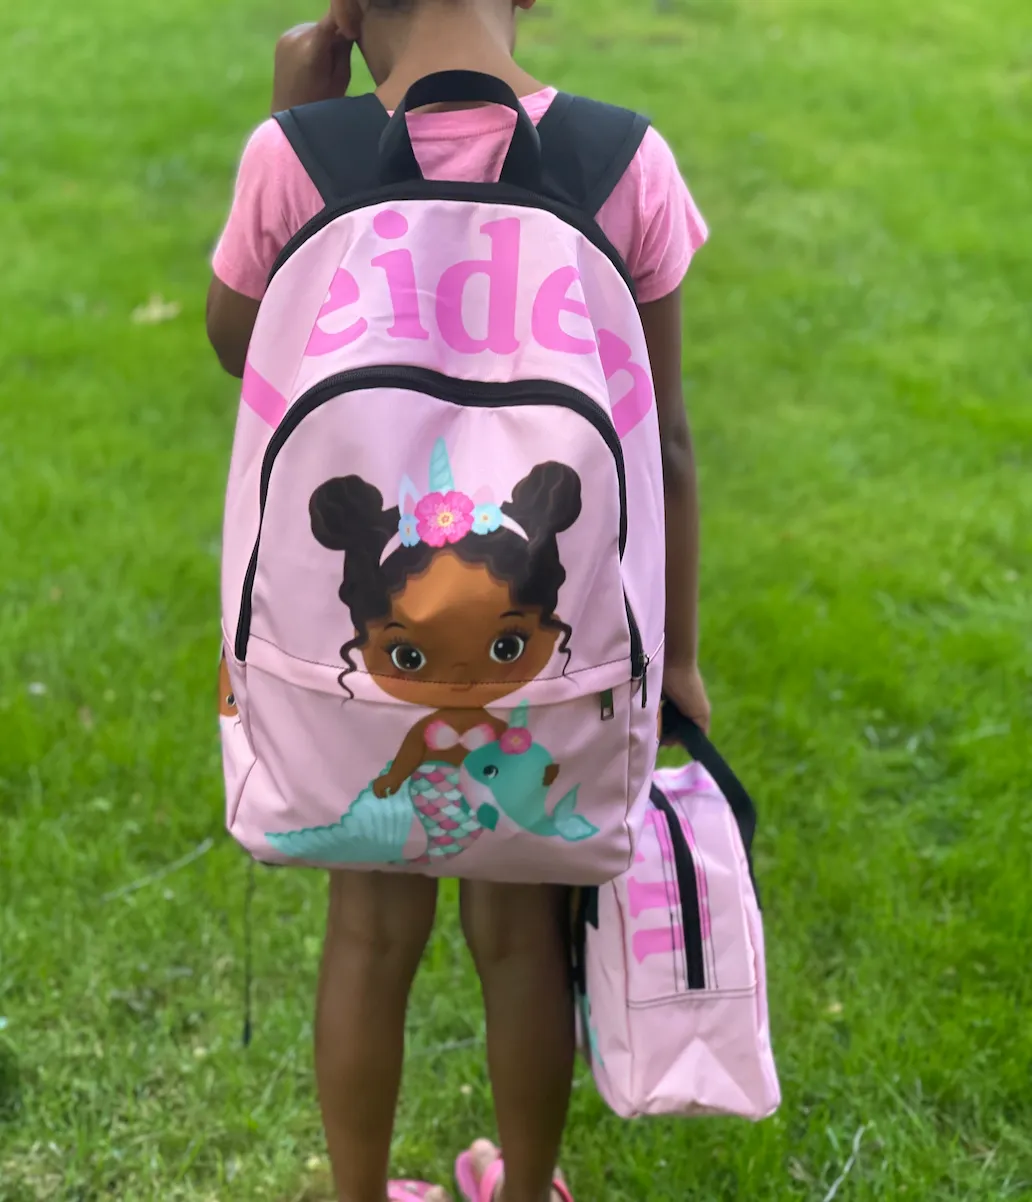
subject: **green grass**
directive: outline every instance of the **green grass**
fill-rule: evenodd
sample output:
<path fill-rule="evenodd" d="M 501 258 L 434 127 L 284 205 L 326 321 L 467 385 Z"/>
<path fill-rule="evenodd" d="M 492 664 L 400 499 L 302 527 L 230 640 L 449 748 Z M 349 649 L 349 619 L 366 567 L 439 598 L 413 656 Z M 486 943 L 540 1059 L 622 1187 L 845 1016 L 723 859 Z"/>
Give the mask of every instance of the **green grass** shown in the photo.
<path fill-rule="evenodd" d="M 686 371 L 705 489 L 705 663 L 715 700 L 717 737 L 759 797 L 774 1032 L 786 1096 L 780 1115 L 756 1129 L 729 1122 L 619 1124 L 580 1077 L 569 1134 L 568 1169 L 587 1202 L 825 1199 L 862 1127 L 866 1134 L 838 1200 L 1032 1198 L 1032 773 L 1032 582 L 1032 265 L 1032 11 L 1026 1 L 673 0 L 662 15 L 613 0 L 563 0 L 527 21 L 523 48 L 531 69 L 566 86 L 648 109 L 671 139 L 715 234 L 688 287 Z M 43 0 L 0 8 L 0 72 L 5 89 L 0 147 L 0 1017 L 0 1201 L 299 1199 L 322 1151 L 308 1045 L 325 885 L 314 873 L 262 878 L 257 901 L 257 1040 L 247 1054 L 239 1048 L 244 859 L 221 834 L 220 780 L 213 726 L 220 502 L 236 399 L 202 339 L 206 257 L 224 213 L 238 148 L 266 105 L 272 37 L 303 10 L 295 0 L 96 0 L 79 5 Z M 409 1066 L 397 1133 L 397 1169 L 444 1178 L 456 1149 L 491 1124 L 477 995 L 449 906 L 412 1004 Z M 161 881 L 113 901 L 105 895 L 184 856 L 211 836 L 215 850 Z M 148 327 L 129 317 L 153 293 L 182 306 L 178 319 Z"/>

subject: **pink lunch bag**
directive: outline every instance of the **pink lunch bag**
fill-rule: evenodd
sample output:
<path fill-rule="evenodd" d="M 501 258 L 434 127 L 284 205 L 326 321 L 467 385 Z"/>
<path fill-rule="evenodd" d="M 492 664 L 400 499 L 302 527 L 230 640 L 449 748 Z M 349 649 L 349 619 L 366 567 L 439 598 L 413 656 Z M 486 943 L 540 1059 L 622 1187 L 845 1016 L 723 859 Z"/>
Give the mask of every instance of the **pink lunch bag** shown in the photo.
<path fill-rule="evenodd" d="M 751 844 L 757 818 L 751 798 L 700 729 L 665 705 L 664 735 L 681 743 L 694 758 L 688 766 L 656 772 L 644 833 L 631 870 L 610 884 L 582 891 L 575 944 L 581 1042 L 602 1097 L 623 1118 L 651 1115 L 734 1115 L 758 1121 L 774 1113 L 781 1101 L 769 1034 L 763 930 L 751 864 Z"/>
<path fill-rule="evenodd" d="M 291 239 L 274 267 L 249 346 L 226 501 L 222 577 L 225 660 L 222 723 L 229 831 L 260 861 L 532 882 L 599 883 L 627 869 L 645 815 L 657 748 L 658 691 L 645 684 L 662 676 L 664 511 L 657 415 L 645 339 L 628 270 L 595 218 L 634 157 L 649 124 L 636 114 L 571 96 L 558 95 L 536 128 L 508 86 L 491 76 L 455 70 L 420 79 L 391 118 L 374 95 L 323 102 L 280 114 L 277 120 L 325 201 L 325 209 Z M 424 179 L 408 132 L 407 111 L 448 102 L 491 102 L 514 113 L 514 134 L 497 183 Z"/>

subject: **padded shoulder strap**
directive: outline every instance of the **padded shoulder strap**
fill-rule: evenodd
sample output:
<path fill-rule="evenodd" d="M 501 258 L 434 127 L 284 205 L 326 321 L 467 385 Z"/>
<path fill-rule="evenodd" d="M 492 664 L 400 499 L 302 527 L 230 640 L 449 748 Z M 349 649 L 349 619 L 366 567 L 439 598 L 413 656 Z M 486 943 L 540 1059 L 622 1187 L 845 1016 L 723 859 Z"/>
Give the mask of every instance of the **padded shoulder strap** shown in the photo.
<path fill-rule="evenodd" d="M 379 181 L 379 145 L 381 136 L 388 123 L 388 113 L 373 93 L 356 97 L 322 101 L 277 113 L 275 117 L 302 164 L 327 205 L 376 187 Z"/>
<path fill-rule="evenodd" d="M 550 193 L 595 217 L 630 165 L 650 125 L 649 119 L 632 111 L 585 98 L 559 93 L 537 125 L 542 147 L 544 186 Z"/>
<path fill-rule="evenodd" d="M 631 163 L 651 122 L 632 111 L 580 97 L 559 93 L 537 125 L 542 147 L 543 185 L 548 193 L 595 217 Z M 373 93 L 356 97 L 323 101 L 280 112 L 274 117 L 327 205 L 378 186 L 380 139 L 389 122 L 388 113 Z"/>

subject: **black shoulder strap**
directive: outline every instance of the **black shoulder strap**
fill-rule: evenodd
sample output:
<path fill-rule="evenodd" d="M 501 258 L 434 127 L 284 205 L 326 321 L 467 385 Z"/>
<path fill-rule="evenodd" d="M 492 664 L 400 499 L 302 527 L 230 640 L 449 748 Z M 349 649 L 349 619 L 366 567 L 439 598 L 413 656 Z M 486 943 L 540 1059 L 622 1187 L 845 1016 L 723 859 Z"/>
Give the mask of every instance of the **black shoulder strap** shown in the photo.
<path fill-rule="evenodd" d="M 359 96 L 318 102 L 277 113 L 275 117 L 303 166 L 327 205 L 373 188 L 378 184 L 380 138 L 388 124 L 388 114 L 374 93 Z"/>
<path fill-rule="evenodd" d="M 631 163 L 650 125 L 648 119 L 631 111 L 581 97 L 560 93 L 553 101 L 537 126 L 541 142 L 543 186 L 547 193 L 595 217 Z M 275 117 L 305 169 L 327 204 L 378 186 L 380 141 L 389 121 L 387 112 L 373 93 L 362 96 L 318 102 L 278 113 Z"/>
<path fill-rule="evenodd" d="M 632 162 L 650 125 L 648 118 L 631 111 L 585 98 L 559 93 L 539 122 L 538 131 L 541 141 L 544 186 L 550 193 L 595 217 Z"/>

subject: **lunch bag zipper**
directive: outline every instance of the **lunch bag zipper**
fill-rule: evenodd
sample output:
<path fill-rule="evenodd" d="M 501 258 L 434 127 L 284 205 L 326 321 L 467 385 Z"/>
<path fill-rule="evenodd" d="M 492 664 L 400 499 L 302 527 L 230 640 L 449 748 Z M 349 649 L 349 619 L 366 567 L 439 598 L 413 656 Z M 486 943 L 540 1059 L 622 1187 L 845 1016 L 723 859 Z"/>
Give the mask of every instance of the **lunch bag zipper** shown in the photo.
<path fill-rule="evenodd" d="M 664 816 L 670 835 L 680 902 L 685 951 L 687 988 L 693 991 L 706 989 L 705 957 L 698 883 L 694 860 L 679 817 L 671 803 L 658 788 L 652 787 L 651 802 Z"/>
<path fill-rule="evenodd" d="M 259 498 L 260 507 L 259 528 L 244 581 L 234 649 L 238 661 L 245 662 L 250 633 L 253 585 L 257 569 L 263 519 L 273 464 L 288 439 L 306 417 L 326 403 L 344 394 L 375 387 L 408 389 L 450 403 L 477 408 L 557 406 L 571 410 L 589 422 L 602 437 L 614 459 L 618 480 L 620 515 L 618 544 L 621 560 L 624 553 L 627 536 L 626 473 L 622 445 L 610 418 L 598 404 L 576 389 L 551 380 L 529 380 L 507 383 L 489 383 L 458 380 L 424 368 L 383 366 L 356 369 L 331 375 L 303 394 L 289 410 L 273 434 L 266 449 L 261 470 Z M 648 662 L 636 620 L 625 593 L 631 652 L 631 676 L 642 684 L 643 707 L 647 700 L 645 678 Z"/>

